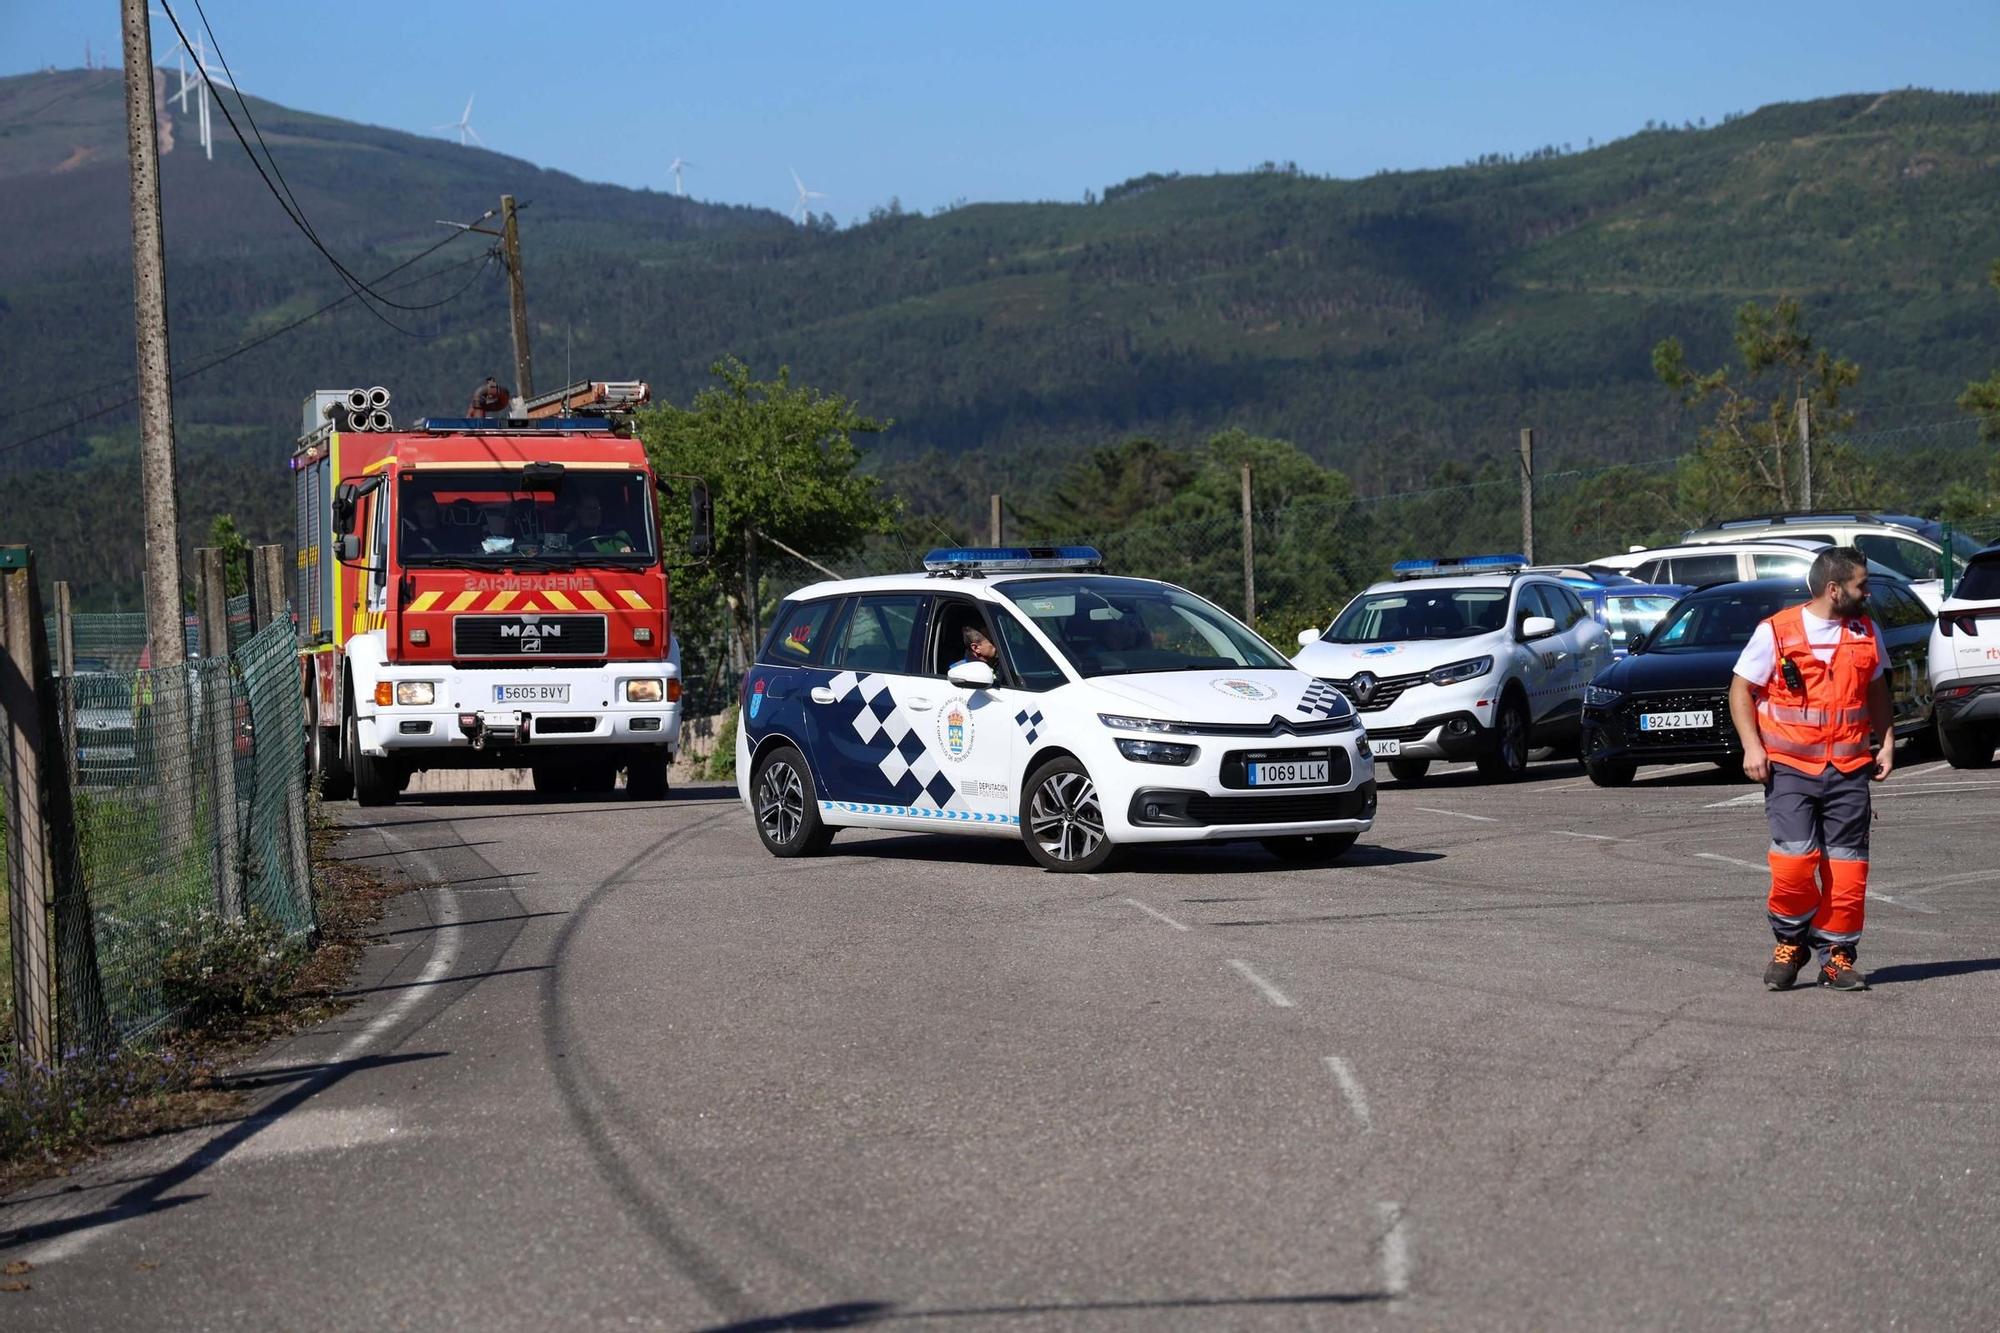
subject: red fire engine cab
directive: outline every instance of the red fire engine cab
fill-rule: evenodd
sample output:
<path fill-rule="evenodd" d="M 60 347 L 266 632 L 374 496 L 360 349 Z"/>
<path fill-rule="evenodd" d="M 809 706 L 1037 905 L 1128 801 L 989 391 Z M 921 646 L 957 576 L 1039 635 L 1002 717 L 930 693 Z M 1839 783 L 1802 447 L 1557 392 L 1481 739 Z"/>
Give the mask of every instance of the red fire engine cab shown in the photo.
<path fill-rule="evenodd" d="M 305 431 L 292 458 L 299 527 L 295 592 L 311 766 L 323 796 L 371 805 L 393 802 L 417 770 L 482 766 L 529 767 L 539 792 L 609 791 L 622 770 L 633 798 L 661 798 L 679 733 L 682 686 L 658 516 L 663 488 L 630 430 L 629 410 L 648 400 L 644 383 L 614 381 L 581 384 L 515 406 L 520 415 L 421 420 L 411 429 L 394 428 L 384 389 L 319 391 L 305 402 Z M 707 490 L 691 477 L 692 549 L 707 554 Z"/>

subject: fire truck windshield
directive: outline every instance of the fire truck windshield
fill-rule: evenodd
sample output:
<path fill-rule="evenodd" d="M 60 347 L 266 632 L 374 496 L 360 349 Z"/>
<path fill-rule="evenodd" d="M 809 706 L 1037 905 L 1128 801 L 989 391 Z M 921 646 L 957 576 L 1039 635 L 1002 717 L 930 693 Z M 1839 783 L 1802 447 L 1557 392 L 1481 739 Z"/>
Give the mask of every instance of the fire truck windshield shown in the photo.
<path fill-rule="evenodd" d="M 402 476 L 397 493 L 398 553 L 404 565 L 500 566 L 647 565 L 653 561 L 655 548 L 648 479 L 644 473 L 571 468 L 555 490 L 521 490 L 519 469 L 420 470 Z"/>

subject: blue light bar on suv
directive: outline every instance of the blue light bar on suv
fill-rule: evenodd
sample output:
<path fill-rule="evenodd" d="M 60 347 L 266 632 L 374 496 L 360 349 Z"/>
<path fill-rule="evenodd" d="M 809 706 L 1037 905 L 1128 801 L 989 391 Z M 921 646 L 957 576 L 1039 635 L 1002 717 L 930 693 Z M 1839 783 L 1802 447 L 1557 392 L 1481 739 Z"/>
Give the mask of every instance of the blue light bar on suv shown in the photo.
<path fill-rule="evenodd" d="M 924 570 L 932 572 L 961 571 L 1001 572 L 1008 571 L 1092 570 L 1102 569 L 1102 557 L 1095 548 L 1083 546 L 1037 547 L 1015 546 L 934 548 L 923 559 Z"/>
<path fill-rule="evenodd" d="M 1403 560 L 1392 564 L 1392 577 L 1398 580 L 1465 575 L 1510 573 L 1519 571 L 1529 565 L 1526 556 L 1519 554 L 1488 554 L 1484 555 Z"/>

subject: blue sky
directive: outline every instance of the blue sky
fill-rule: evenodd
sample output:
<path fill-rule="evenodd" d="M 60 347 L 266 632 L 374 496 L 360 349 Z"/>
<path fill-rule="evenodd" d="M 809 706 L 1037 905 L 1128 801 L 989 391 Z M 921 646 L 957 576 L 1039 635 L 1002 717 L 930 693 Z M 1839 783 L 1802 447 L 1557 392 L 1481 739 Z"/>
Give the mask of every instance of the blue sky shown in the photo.
<path fill-rule="evenodd" d="M 789 210 L 794 166 L 844 223 L 891 199 L 922 210 L 955 200 L 1067 199 L 1147 171 L 1239 170 L 1270 158 L 1336 177 L 1458 163 L 1482 153 L 1622 137 L 1650 120 L 1713 120 L 1769 102 L 1913 86 L 1977 92 L 2000 88 L 2000 3 L 1596 3 L 1171 3 L 794 3 L 699 7 L 630 1 L 202 0 L 244 89 L 307 110 L 422 133 L 453 119 L 474 93 L 472 123 L 489 147 L 595 180 L 668 190 L 670 160 L 684 156 L 691 196 Z M 0 74 L 82 65 L 85 43 L 116 59 L 117 0 L 0 0 Z M 172 0 L 185 25 L 195 20 L 193 0 Z M 165 21 L 156 19 L 156 50 L 170 50 Z"/>

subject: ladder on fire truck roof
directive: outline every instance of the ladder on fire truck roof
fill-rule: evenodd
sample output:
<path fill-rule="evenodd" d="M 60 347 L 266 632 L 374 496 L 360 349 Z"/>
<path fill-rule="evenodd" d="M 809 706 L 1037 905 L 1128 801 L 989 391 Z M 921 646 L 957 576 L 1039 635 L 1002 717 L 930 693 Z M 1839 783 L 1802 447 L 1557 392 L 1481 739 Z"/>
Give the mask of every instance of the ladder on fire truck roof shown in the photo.
<path fill-rule="evenodd" d="M 650 387 L 645 381 L 592 381 L 586 380 L 549 392 L 534 395 L 518 402 L 518 410 L 530 420 L 554 417 L 590 416 L 628 413 L 650 402 Z"/>

